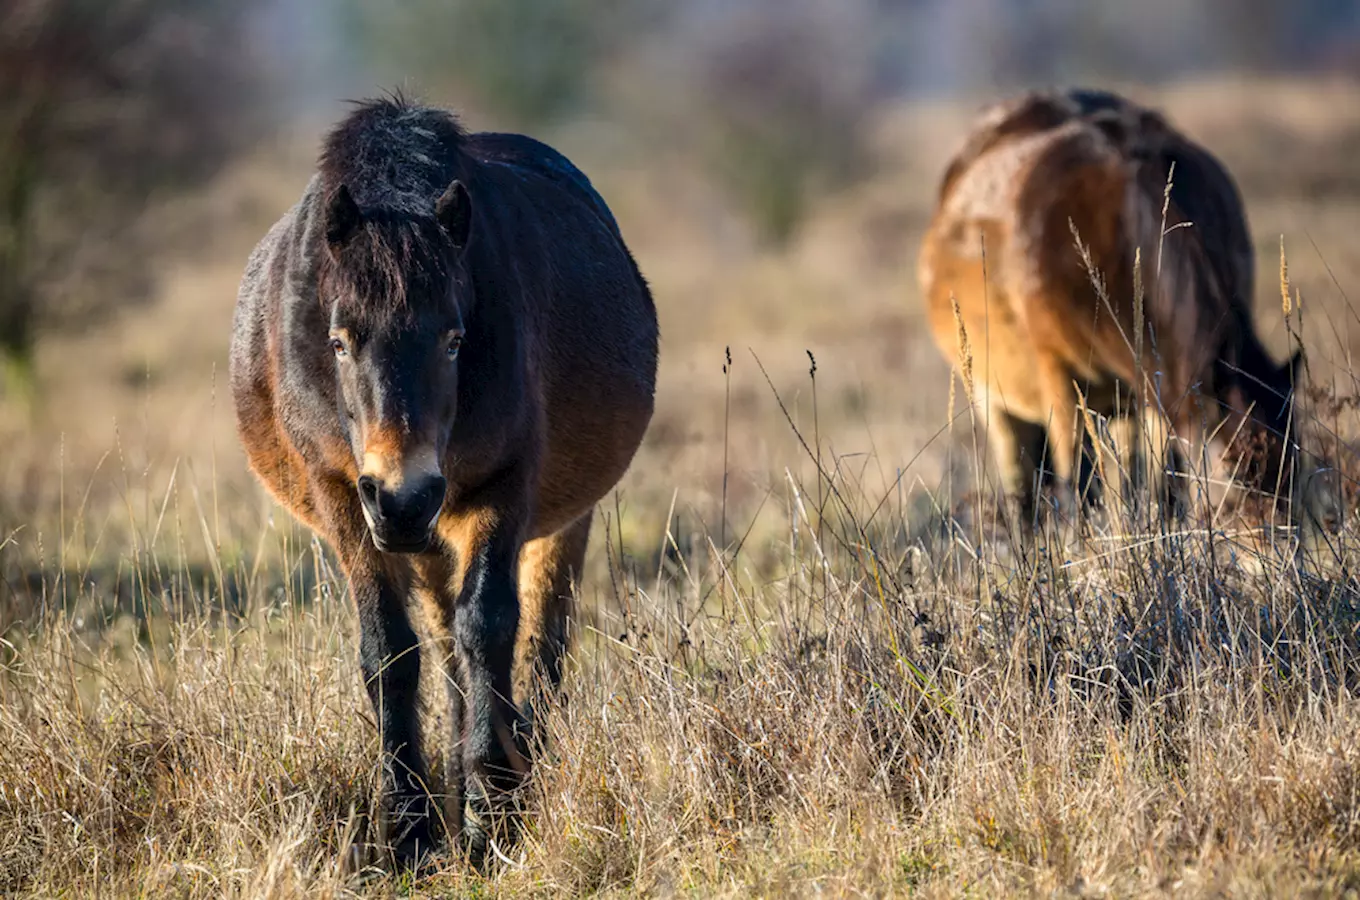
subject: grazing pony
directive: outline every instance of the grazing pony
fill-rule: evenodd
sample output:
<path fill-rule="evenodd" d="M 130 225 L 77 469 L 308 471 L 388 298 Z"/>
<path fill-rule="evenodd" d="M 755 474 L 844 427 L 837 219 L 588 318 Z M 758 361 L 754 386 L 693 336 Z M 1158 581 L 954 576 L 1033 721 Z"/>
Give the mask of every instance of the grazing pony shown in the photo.
<path fill-rule="evenodd" d="M 274 225 L 248 259 L 236 308 L 229 372 L 238 428 L 251 467 L 275 498 L 335 549 L 358 609 L 361 672 L 379 724 L 386 799 L 382 811 L 398 861 L 409 864 L 432 846 L 432 813 L 416 707 L 421 661 L 432 653 L 448 686 L 453 736 L 447 759 L 445 816 L 451 845 L 465 837 L 475 857 L 486 851 L 488 820 L 498 820 L 528 769 L 531 682 L 555 692 L 561 676 L 571 592 L 582 569 L 594 507 L 628 468 L 653 414 L 659 328 L 652 297 L 605 203 L 585 175 L 552 148 L 520 134 L 467 133 L 450 114 L 396 97 L 362 102 L 327 134 L 316 171 L 298 203 Z M 408 598 L 418 598 L 429 638 L 424 654 L 408 614 Z"/>
<path fill-rule="evenodd" d="M 1269 490 L 1296 452 L 1289 434 L 1292 390 L 1302 353 L 1281 367 L 1272 361 L 1253 329 L 1254 256 L 1242 200 L 1228 172 L 1210 153 L 1178 132 L 1159 114 L 1111 93 L 1077 90 L 1027 94 L 985 110 L 947 169 L 919 257 L 918 275 L 934 340 L 958 371 L 967 368 L 979 417 L 986 420 L 1001 480 L 1028 525 L 1034 511 L 1037 465 L 1046 454 L 1053 475 L 1071 489 L 1085 432 L 1078 405 L 1105 417 L 1133 408 L 1149 409 L 1197 452 L 1215 429 L 1261 448 L 1248 472 Z M 972 361 L 963 358 L 960 324 Z"/>

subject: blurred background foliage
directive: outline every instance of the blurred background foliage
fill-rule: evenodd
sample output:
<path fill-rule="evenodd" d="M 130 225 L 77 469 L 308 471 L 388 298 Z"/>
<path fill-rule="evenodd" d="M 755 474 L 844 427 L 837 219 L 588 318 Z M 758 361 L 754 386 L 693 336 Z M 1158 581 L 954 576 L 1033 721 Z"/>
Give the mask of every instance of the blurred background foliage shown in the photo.
<path fill-rule="evenodd" d="M 251 0 L 6 0 L 0 4 L 0 355 L 13 382 L 21 380 L 34 342 L 44 329 L 84 327 L 124 302 L 146 295 L 148 270 L 136 218 L 150 198 L 199 183 L 262 136 L 271 118 L 261 104 L 269 63 L 252 52 L 251 30 L 263 5 Z M 97 282 L 99 293 L 83 289 Z"/>
<path fill-rule="evenodd" d="M 644 165 L 696 170 L 717 187 L 757 240 L 778 249 L 796 234 L 816 196 L 852 184 L 872 167 L 864 126 L 883 105 L 910 96 L 1098 78 L 1154 82 L 1202 70 L 1360 70 L 1360 0 L 817 0 L 270 0 L 5 0 L 0 5 L 0 357 L 20 369 L 43 331 L 78 327 L 145 295 L 149 254 L 170 242 L 163 233 L 150 238 L 137 216 L 150 199 L 201 182 L 229 160 L 297 116 L 334 117 L 340 100 L 398 86 L 465 110 L 474 125 L 535 131 L 598 125 Z"/>
<path fill-rule="evenodd" d="M 539 127 L 588 108 L 593 98 L 592 83 L 602 63 L 618 52 L 624 41 L 645 31 L 644 21 L 656 0 L 638 3 L 627 0 L 467 0 L 416 0 L 398 5 L 352 0 L 344 0 L 336 7 L 343 41 L 356 58 L 389 78 L 418 80 L 428 89 L 466 93 L 517 127 Z"/>

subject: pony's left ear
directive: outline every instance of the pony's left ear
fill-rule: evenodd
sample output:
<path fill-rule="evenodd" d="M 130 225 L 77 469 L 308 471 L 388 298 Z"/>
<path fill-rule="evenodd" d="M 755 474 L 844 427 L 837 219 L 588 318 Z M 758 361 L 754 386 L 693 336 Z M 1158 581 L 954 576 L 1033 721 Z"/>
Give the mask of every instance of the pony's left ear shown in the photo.
<path fill-rule="evenodd" d="M 436 217 L 456 248 L 463 249 L 469 241 L 472 216 L 471 200 L 467 190 L 461 182 L 455 179 L 438 199 L 435 206 Z"/>
<path fill-rule="evenodd" d="M 328 201 L 325 217 L 325 237 L 332 248 L 340 248 L 359 228 L 363 222 L 363 215 L 348 188 L 345 184 L 341 184 L 332 194 Z"/>

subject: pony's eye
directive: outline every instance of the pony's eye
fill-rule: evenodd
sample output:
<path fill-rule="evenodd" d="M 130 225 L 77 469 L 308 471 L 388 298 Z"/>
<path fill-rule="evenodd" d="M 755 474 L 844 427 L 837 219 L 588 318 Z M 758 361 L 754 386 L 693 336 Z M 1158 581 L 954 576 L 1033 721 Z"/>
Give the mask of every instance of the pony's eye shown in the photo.
<path fill-rule="evenodd" d="M 330 344 L 330 345 L 336 356 L 345 356 L 347 352 L 347 349 L 344 342 L 339 338 L 332 338 Z"/>
<path fill-rule="evenodd" d="M 457 357 L 463 341 L 462 335 L 456 334 L 450 337 L 446 352 L 449 359 L 453 359 Z"/>

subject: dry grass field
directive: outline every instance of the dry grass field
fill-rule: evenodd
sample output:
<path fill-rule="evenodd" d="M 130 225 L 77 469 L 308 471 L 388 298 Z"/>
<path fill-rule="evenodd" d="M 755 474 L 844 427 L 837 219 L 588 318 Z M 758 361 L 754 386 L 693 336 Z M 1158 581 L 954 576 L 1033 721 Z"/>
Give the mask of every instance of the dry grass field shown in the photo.
<path fill-rule="evenodd" d="M 357 667 L 356 624 L 328 552 L 264 498 L 243 465 L 225 392 L 226 349 L 237 280 L 248 249 L 305 184 L 316 133 L 291 134 L 234 168 L 206 193 L 166 206 L 152 219 L 169 239 L 196 229 L 206 249 L 165 258 L 155 301 L 96 329 L 43 344 L 35 395 L 0 406 L 0 893 L 30 896 L 318 897 L 419 896 L 1360 896 L 1360 527 L 1352 497 L 1360 316 L 1347 295 L 1360 295 L 1360 89 L 1355 84 L 1221 79 L 1129 92 L 1160 107 L 1222 157 L 1242 185 L 1258 244 L 1258 328 L 1278 359 L 1300 338 L 1310 355 L 1307 442 L 1345 513 L 1320 535 L 1232 514 L 1171 529 L 1120 505 L 1092 522 L 1054 525 L 1026 556 L 977 514 L 993 502 L 984 443 L 925 328 L 914 279 L 916 249 L 943 164 L 981 98 L 896 109 L 874 125 L 874 177 L 821 200 L 809 225 L 786 252 L 761 248 L 708 184 L 683 169 L 638 169 L 582 128 L 552 137 L 597 180 L 654 287 L 662 319 L 661 386 L 653 428 L 618 493 L 599 509 L 567 691 L 532 787 L 530 829 L 482 874 L 451 858 L 420 878 L 388 875 L 368 851 L 378 743 Z M 1282 237 L 1299 303 L 1286 321 L 1278 289 Z"/>

